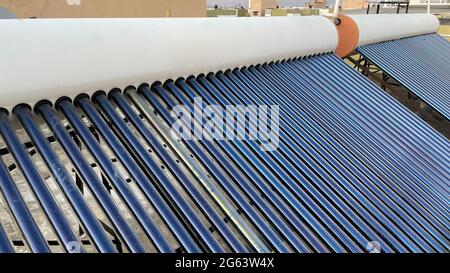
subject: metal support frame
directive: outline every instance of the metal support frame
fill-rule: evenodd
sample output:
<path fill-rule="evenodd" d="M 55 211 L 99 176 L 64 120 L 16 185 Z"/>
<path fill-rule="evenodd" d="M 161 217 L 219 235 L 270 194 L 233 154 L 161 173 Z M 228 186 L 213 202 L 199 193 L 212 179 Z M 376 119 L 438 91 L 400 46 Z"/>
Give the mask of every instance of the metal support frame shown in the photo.
<path fill-rule="evenodd" d="M 384 4 L 392 4 L 397 5 L 396 13 L 398 14 L 400 13 L 400 9 L 401 7 L 405 7 L 405 13 L 408 13 L 409 9 L 409 0 L 405 1 L 369 1 L 367 7 L 366 13 L 369 14 L 370 12 L 371 3 L 372 4 L 376 4 L 376 14 L 379 14 L 381 5 Z"/>
<path fill-rule="evenodd" d="M 365 76 L 373 79 L 381 83 L 381 88 L 386 91 L 390 93 L 389 86 L 399 86 L 401 85 L 388 75 L 382 71 L 374 64 L 365 58 L 361 54 L 356 60 L 353 55 L 351 55 L 346 58 L 353 64 L 353 66 L 355 69 Z"/>
<path fill-rule="evenodd" d="M 366 77 L 371 78 L 377 82 L 378 82 L 382 85 L 380 86 L 385 92 L 391 93 L 390 89 L 395 86 L 398 87 L 402 85 L 389 75 L 383 71 L 372 62 L 366 59 L 360 54 L 357 54 L 360 56 L 356 59 L 353 57 L 356 55 L 351 55 L 346 58 L 352 63 L 354 68 Z M 421 117 L 425 114 L 431 112 L 431 107 L 409 91 L 409 90 L 405 88 L 407 92 L 408 99 L 416 101 L 418 100 L 426 105 L 426 106 L 420 109 L 416 114 Z"/>

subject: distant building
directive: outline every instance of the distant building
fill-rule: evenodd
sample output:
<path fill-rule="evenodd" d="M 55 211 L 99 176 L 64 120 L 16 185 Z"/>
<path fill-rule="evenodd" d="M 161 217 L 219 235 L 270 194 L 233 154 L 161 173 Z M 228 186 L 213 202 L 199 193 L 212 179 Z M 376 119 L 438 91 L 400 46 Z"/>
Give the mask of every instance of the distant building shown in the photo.
<path fill-rule="evenodd" d="M 249 12 L 250 16 L 265 16 L 266 14 L 266 10 L 276 9 L 278 2 L 277 0 L 249 0 Z"/>
<path fill-rule="evenodd" d="M 312 8 L 278 8 L 280 9 L 275 9 L 271 10 L 271 12 L 270 16 L 303 16 L 316 15 L 320 15 L 320 9 Z"/>
<path fill-rule="evenodd" d="M 104 18 L 149 17 L 206 17 L 206 0 L 94 0 L 23 0 L 19 1 L 15 0 L 0 0 L 0 7 L 19 18 Z"/>
<path fill-rule="evenodd" d="M 206 16 L 209 17 L 244 17 L 248 16 L 248 12 L 247 9 L 241 8 L 237 9 L 231 8 L 208 8 L 206 12 Z"/>
<path fill-rule="evenodd" d="M 342 7 L 342 9 L 360 9 L 367 8 L 368 1 L 366 0 L 343 0 L 341 5 Z"/>
<path fill-rule="evenodd" d="M 306 3 L 305 6 L 312 8 L 327 8 L 328 2 L 327 4 L 327 0 L 313 0 L 311 1 Z"/>
<path fill-rule="evenodd" d="M 450 5 L 450 0 L 430 0 L 430 4 L 437 5 L 446 5 L 446 6 Z M 410 5 L 414 5 L 421 6 L 426 5 L 428 4 L 428 0 L 410 0 Z"/>
<path fill-rule="evenodd" d="M 368 3 L 375 4 L 376 4 L 376 0 L 343 0 L 342 7 L 344 9 L 363 9 L 367 8 Z M 449 6 L 450 4 L 450 0 L 430 0 L 430 4 L 434 6 L 442 5 L 443 6 Z M 410 7 L 411 6 L 423 6 L 428 4 L 428 0 L 409 0 Z M 383 6 L 390 6 L 390 4 L 384 2 Z M 388 0 L 383 0 L 386 1 L 390 1 Z M 406 1 L 408 0 L 403 0 Z"/>

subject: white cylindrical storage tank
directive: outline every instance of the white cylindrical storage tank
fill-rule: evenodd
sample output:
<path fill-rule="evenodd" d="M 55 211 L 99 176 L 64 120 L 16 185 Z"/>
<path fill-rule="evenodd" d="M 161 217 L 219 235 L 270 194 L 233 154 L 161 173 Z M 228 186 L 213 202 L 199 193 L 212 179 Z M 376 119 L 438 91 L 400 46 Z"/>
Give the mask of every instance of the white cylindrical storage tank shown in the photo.
<path fill-rule="evenodd" d="M 138 85 L 144 82 L 161 81 L 249 65 L 334 51 L 337 45 L 337 32 L 334 25 L 329 19 L 319 16 L 303 17 L 239 18 L 134 19 L 47 19 L 25 20 L 0 20 L 0 93 L 1 99 L 0 106 L 9 110 L 20 102 L 32 105 L 42 99 L 53 101 L 62 96 L 73 97 L 81 93 L 92 93 L 98 90 L 108 90 L 114 88 L 124 88 L 129 85 Z"/>
<path fill-rule="evenodd" d="M 439 25 L 439 20 L 434 15 L 428 14 L 370 14 L 366 15 L 348 15 L 357 25 L 359 32 L 359 40 L 358 45 L 362 45 L 397 39 L 414 36 L 437 32 Z"/>

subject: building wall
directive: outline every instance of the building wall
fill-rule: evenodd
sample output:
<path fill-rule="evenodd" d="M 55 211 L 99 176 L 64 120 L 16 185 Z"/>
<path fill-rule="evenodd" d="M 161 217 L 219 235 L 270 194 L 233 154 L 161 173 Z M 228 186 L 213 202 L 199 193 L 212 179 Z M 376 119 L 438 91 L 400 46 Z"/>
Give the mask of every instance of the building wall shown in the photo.
<path fill-rule="evenodd" d="M 278 1 L 276 0 L 250 0 L 249 3 L 249 12 L 251 16 L 264 16 L 265 10 L 268 9 L 273 9 L 277 7 Z"/>
<path fill-rule="evenodd" d="M 28 18 L 32 17 L 43 18 L 95 18 L 138 17 L 206 17 L 206 0 L 0 0 L 0 6 L 15 14 L 19 18 Z"/>
<path fill-rule="evenodd" d="M 366 0 L 343 0 L 342 4 L 342 8 L 345 9 L 360 9 L 367 8 L 367 5 L 368 1 Z"/>

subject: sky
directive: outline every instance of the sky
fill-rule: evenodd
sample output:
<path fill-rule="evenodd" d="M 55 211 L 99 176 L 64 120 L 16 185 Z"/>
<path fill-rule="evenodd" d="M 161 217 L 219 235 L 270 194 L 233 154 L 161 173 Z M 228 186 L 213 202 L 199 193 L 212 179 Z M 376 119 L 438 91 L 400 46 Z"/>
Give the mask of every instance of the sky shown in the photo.
<path fill-rule="evenodd" d="M 220 7 L 235 7 L 242 6 L 247 7 L 248 5 L 248 0 L 207 0 L 207 2 L 208 6 L 212 6 L 217 5 Z M 282 6 L 304 6 L 305 2 L 310 2 L 310 0 L 278 0 L 279 5 Z"/>

